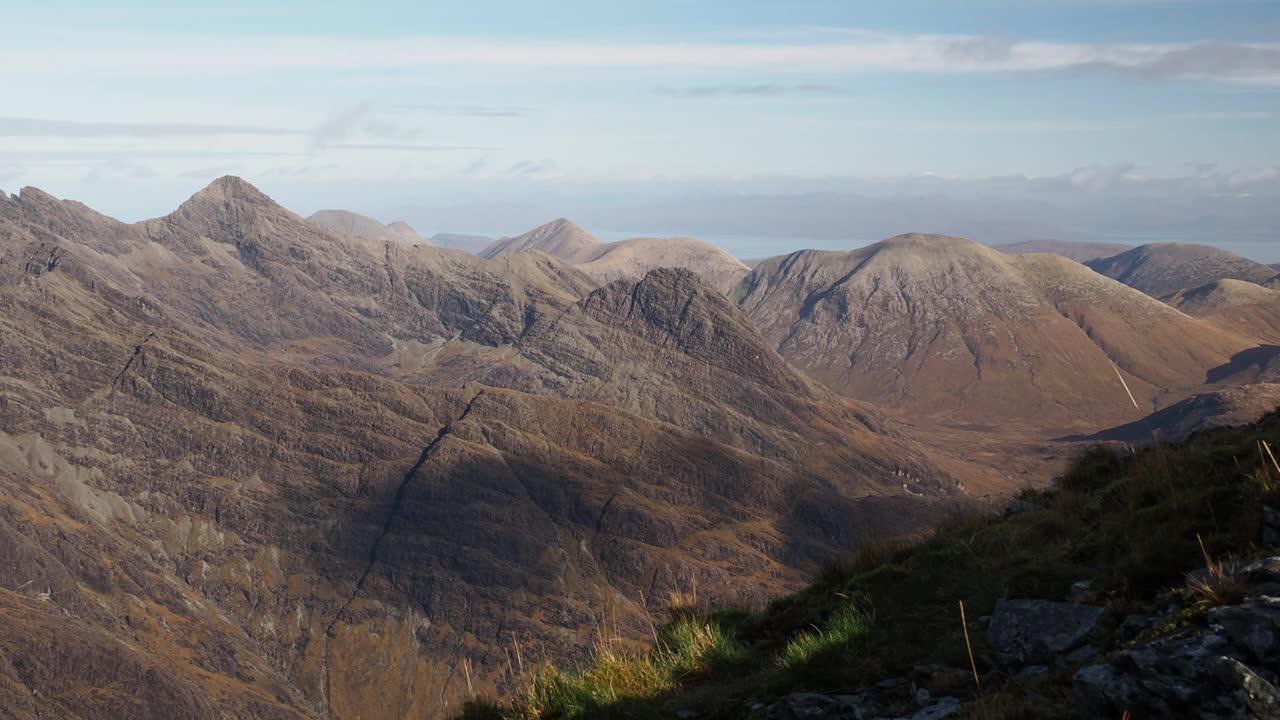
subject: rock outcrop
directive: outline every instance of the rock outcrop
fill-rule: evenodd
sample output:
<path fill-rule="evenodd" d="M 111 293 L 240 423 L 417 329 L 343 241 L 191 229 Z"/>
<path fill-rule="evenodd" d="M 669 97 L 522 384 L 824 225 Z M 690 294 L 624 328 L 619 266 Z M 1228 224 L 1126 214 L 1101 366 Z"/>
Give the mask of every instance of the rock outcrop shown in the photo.
<path fill-rule="evenodd" d="M 1091 717 L 1129 711 L 1135 717 L 1250 718 L 1272 718 L 1280 714 L 1280 690 L 1275 686 L 1280 674 L 1280 597 L 1267 594 L 1280 588 L 1280 558 L 1269 558 L 1242 568 L 1238 575 L 1250 596 L 1240 603 L 1214 607 L 1208 611 L 1206 626 L 1189 626 L 1117 651 L 1104 662 L 1085 667 L 1074 675 L 1074 685 L 1082 716 Z M 1148 620 L 1137 625 L 1156 625 Z"/>

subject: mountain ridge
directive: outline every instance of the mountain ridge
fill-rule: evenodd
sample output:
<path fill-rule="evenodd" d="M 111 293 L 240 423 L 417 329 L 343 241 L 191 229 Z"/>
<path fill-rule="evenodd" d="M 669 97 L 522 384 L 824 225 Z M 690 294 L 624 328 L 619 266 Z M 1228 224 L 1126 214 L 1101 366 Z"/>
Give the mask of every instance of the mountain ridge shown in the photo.
<path fill-rule="evenodd" d="M 1275 277 L 1276 273 L 1272 268 L 1223 250 L 1209 246 L 1184 243 L 1152 243 L 1109 257 L 1090 261 L 1086 264 L 1092 269 L 1157 298 L 1167 296 L 1179 291 L 1198 287 L 1217 280 L 1232 279 L 1263 283 Z"/>
<path fill-rule="evenodd" d="M 1187 392 L 1203 383 L 1206 373 L 1251 346 L 1250 340 L 1188 316 L 1070 260 L 1050 255 L 1008 255 L 966 239 L 909 233 L 854 251 L 802 251 L 760 264 L 732 293 L 783 356 L 839 392 L 920 416 L 937 415 L 975 424 L 1021 417 L 1042 423 L 1103 420 L 1127 412 L 1113 400 L 1119 369 L 1140 403 L 1152 403 L 1178 387 Z"/>
<path fill-rule="evenodd" d="M 482 257 L 491 258 L 536 250 L 559 258 L 577 267 L 601 284 L 624 278 L 636 279 L 650 270 L 665 267 L 679 267 L 697 272 L 725 293 L 750 270 L 746 265 L 723 249 L 695 238 L 635 238 L 604 244 L 580 226 L 563 217 L 512 238 L 500 239 L 481 252 Z"/>
<path fill-rule="evenodd" d="M 24 201 L 0 198 L 0 334 L 13 339 L 0 356 L 0 492 L 13 501 L 0 515 L 0 538 L 22 551 L 0 566 L 0 606 L 26 619 L 1 633 L 0 698 L 20 696 L 24 715 L 119 714 L 142 702 L 140 717 L 355 717 L 387 712 L 437 718 L 476 689 L 494 691 L 516 681 L 503 658 L 514 632 L 523 640 L 525 663 L 578 660 L 603 617 L 634 643 L 648 634 L 648 614 L 666 611 L 692 583 L 706 599 L 755 603 L 802 582 L 803 574 L 837 549 L 919 533 L 966 499 L 958 483 L 873 409 L 826 392 L 774 355 L 739 309 L 692 272 L 663 269 L 601 288 L 556 258 L 533 252 L 488 261 L 455 251 L 362 241 L 305 222 L 241 181 L 223 179 L 164 217 L 127 226 L 32 191 Z M 411 345 L 433 355 L 417 373 L 405 367 Z M 42 648 L 88 648 L 70 660 L 51 662 Z"/>

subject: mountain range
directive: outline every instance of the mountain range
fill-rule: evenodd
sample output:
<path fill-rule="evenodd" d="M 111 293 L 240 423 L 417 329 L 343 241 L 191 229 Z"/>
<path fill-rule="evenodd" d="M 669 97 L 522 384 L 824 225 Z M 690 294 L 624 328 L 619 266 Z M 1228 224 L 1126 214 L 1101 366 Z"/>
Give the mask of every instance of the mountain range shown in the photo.
<path fill-rule="evenodd" d="M 0 708 L 17 717 L 444 717 L 473 693 L 509 690 L 526 664 L 583 662 L 605 628 L 622 643 L 643 643 L 653 618 L 689 602 L 761 605 L 835 557 L 920 536 L 945 519 L 1044 475 L 977 458 L 994 438 L 1031 438 L 1062 458 L 1075 447 L 1060 437 L 1134 440 L 1138 426 L 1172 434 L 1245 418 L 1270 399 L 1280 380 L 1276 291 L 1228 276 L 1244 265 L 1219 259 L 1184 270 L 1120 272 L 1147 292 L 1055 254 L 1008 254 L 960 237 L 908 234 L 850 252 L 804 250 L 747 268 L 721 250 L 690 239 L 601 242 L 565 219 L 495 243 L 479 256 L 425 242 L 411 228 L 329 210 L 303 220 L 240 178 L 219 178 L 165 217 L 127 224 L 29 187 L 0 202 L 0 548 Z M 1190 283 L 1156 299 L 1154 285 L 1180 278 Z"/>
<path fill-rule="evenodd" d="M 1019 421 L 1057 430 L 1113 420 L 1178 400 L 1204 385 L 1207 374 L 1258 344 L 1255 340 L 1191 316 L 1070 260 L 1052 255 L 1008 255 L 966 239 L 926 235 L 904 235 L 851 252 L 802 251 L 760 264 L 735 291 L 735 298 L 785 358 L 837 391 L 925 418 L 985 426 Z M 1117 402 L 1127 389 L 1134 399 Z"/>
<path fill-rule="evenodd" d="M 835 395 L 789 366 L 723 294 L 689 271 L 659 270 L 599 287 L 581 272 L 541 252 L 487 260 L 452 250 L 334 233 L 293 215 L 241 180 L 223 177 L 163 218 L 128 225 L 30 188 L 0 200 L 0 319 L 8 343 L 0 361 L 0 485 L 7 500 L 0 524 L 7 559 L 0 566 L 4 662 L 0 664 L 0 705 L 21 716 L 240 717 L 441 716 L 476 689 L 497 689 L 512 680 L 511 654 L 525 663 L 582 658 L 588 637 L 605 621 L 632 641 L 646 636 L 648 620 L 691 591 L 708 601 L 757 602 L 801 582 L 823 559 L 870 541 L 922 533 L 965 497 L 958 480 L 874 408 Z"/>

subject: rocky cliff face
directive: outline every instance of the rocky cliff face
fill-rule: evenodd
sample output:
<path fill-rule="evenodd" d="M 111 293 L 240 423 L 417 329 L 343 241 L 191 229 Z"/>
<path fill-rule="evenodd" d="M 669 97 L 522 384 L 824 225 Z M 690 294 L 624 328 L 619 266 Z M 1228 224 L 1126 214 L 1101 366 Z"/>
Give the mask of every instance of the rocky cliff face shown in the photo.
<path fill-rule="evenodd" d="M 605 623 L 632 640 L 649 634 L 648 618 L 694 587 L 703 601 L 753 603 L 800 582 L 802 573 L 833 552 L 920 531 L 947 511 L 958 491 L 920 449 L 867 407 L 841 400 L 805 379 L 772 351 L 738 309 L 691 273 L 667 270 L 597 289 L 578 272 L 540 253 L 488 261 L 441 249 L 409 249 L 330 233 L 287 213 L 245 182 L 220 179 L 168 217 L 129 226 L 33 190 L 0 199 L 0 621 L 0 707 L 18 717 L 438 717 L 473 691 L 494 690 L 543 658 L 573 662 Z"/>

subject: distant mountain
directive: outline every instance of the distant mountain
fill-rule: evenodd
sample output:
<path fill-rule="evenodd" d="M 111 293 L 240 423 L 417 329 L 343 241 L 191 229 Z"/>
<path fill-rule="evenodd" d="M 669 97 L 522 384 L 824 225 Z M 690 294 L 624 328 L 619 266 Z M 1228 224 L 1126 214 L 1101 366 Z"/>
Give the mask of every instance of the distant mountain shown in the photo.
<path fill-rule="evenodd" d="M 1261 341 L 1280 344 L 1280 291 L 1241 280 L 1225 279 L 1212 282 L 1194 289 L 1180 291 L 1164 299 L 1167 303 L 1189 315 L 1209 319 L 1219 326 L 1228 327 L 1246 335 L 1256 337 Z"/>
<path fill-rule="evenodd" d="M 1225 365 L 1257 342 L 1194 318 L 1065 258 L 1048 255 L 1008 255 L 966 239 L 927 235 L 904 235 L 850 252 L 803 251 L 761 263 L 731 294 L 787 359 L 836 391 L 904 411 L 914 419 L 931 417 L 951 422 L 1059 428 L 1096 428 L 1135 413 L 1116 374 L 1121 374 L 1142 409 L 1179 400 L 1202 386 L 1209 370 Z"/>
<path fill-rule="evenodd" d="M 477 255 L 494 242 L 491 238 L 485 236 L 451 233 L 438 233 L 431 236 L 430 241 L 434 245 L 456 249 Z"/>
<path fill-rule="evenodd" d="M 321 210 L 309 216 L 306 220 L 332 230 L 356 237 L 379 242 L 394 242 L 425 245 L 430 243 L 408 224 L 402 221 L 394 222 L 386 225 L 372 218 L 345 210 Z"/>
<path fill-rule="evenodd" d="M 605 244 L 579 226 L 566 219 L 561 218 L 516 237 L 499 240 L 481 252 L 482 257 L 491 258 L 532 251 L 543 252 L 570 263 L 602 284 L 621 278 L 638 279 L 650 270 L 666 267 L 684 268 L 697 273 L 722 291 L 727 291 L 748 272 L 749 268 L 722 248 L 691 238 L 637 238 Z"/>
<path fill-rule="evenodd" d="M 453 249 L 387 243 L 324 228 L 290 213 L 243 179 L 219 178 L 165 217 L 128 225 L 29 187 L 0 205 L 0 497 L 0 638 L 0 705 L 34 717 L 269 718 L 441 717 L 473 692 L 510 691 L 518 680 L 505 656 L 515 651 L 528 666 L 585 660 L 599 627 L 634 642 L 691 587 L 706 602 L 762 603 L 778 591 L 799 586 L 824 558 L 925 531 L 965 500 L 954 479 L 874 408 L 836 396 L 789 365 L 735 304 L 693 272 L 668 268 L 600 287 L 566 263 L 537 251 L 485 260 Z"/>
<path fill-rule="evenodd" d="M 1114 243 L 1047 240 L 1033 240 L 991 246 L 1000 251 L 1011 254 L 1046 253 L 1059 255 L 1082 263 L 1099 258 L 1111 256 L 1132 249 L 1133 245 L 1127 245 Z"/>
<path fill-rule="evenodd" d="M 498 240 L 479 253 L 482 258 L 490 259 L 504 255 L 535 251 L 542 252 L 570 263 L 577 263 L 590 261 L 601 246 L 600 241 L 593 235 L 575 223 L 565 218 L 560 218 L 517 236 Z"/>
<path fill-rule="evenodd" d="M 1233 279 L 1262 284 L 1276 275 L 1275 269 L 1211 246 L 1179 243 L 1155 243 L 1141 246 L 1114 256 L 1088 261 L 1086 265 L 1096 271 L 1137 289 L 1153 297 L 1161 298 L 1185 289 L 1197 288 L 1217 280 Z"/>

